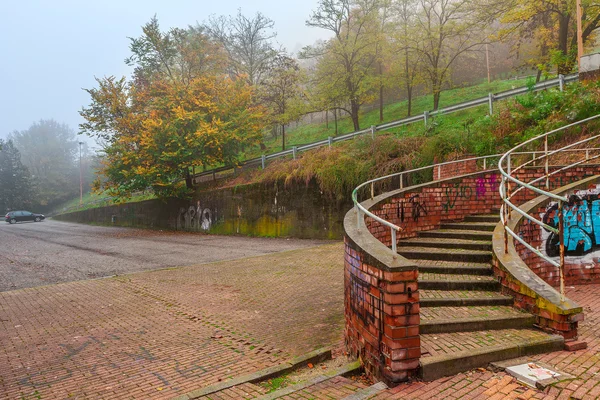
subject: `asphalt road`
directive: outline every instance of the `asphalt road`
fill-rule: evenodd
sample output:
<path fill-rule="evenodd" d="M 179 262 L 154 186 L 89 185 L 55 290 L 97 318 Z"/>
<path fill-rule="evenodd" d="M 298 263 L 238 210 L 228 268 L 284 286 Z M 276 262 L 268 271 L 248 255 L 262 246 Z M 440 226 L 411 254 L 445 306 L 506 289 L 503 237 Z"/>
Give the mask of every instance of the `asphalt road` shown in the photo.
<path fill-rule="evenodd" d="M 22 223 L 11 225 L 0 221 L 0 292 L 30 287 L 117 275 L 134 272 L 234 259 L 314 246 L 328 242 L 313 240 L 257 238 L 209 235 L 194 233 L 155 231 L 123 228 L 90 226 L 49 220 L 38 223 Z"/>

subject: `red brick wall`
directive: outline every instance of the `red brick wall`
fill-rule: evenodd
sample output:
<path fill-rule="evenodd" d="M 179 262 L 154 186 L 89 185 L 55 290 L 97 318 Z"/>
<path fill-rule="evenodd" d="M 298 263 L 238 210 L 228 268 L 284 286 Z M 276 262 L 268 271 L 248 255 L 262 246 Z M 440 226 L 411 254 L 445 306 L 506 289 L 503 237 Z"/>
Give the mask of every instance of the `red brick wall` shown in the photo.
<path fill-rule="evenodd" d="M 453 177 L 474 173 L 478 171 L 477 164 L 477 160 L 466 160 L 468 161 L 461 162 L 451 163 L 453 164 L 438 165 L 434 166 L 433 171 L 433 180 L 441 180 Z"/>
<path fill-rule="evenodd" d="M 390 271 L 374 258 L 365 253 L 350 239 L 346 238 L 345 267 L 345 340 L 347 349 L 352 356 L 360 358 L 368 375 L 389 385 L 394 385 L 415 376 L 419 366 L 420 350 L 419 327 L 419 299 L 416 267 L 405 269 L 401 271 Z"/>

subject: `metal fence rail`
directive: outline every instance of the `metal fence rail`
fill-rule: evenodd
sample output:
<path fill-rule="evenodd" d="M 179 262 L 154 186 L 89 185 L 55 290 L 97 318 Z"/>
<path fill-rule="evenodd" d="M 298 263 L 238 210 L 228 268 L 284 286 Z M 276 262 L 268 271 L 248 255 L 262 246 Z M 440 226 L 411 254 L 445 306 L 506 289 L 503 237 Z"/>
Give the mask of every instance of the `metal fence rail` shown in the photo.
<path fill-rule="evenodd" d="M 410 124 L 421 121 L 427 125 L 430 118 L 479 106 L 486 104 L 489 106 L 489 115 L 493 114 L 493 103 L 519 95 L 527 93 L 532 90 L 537 91 L 543 90 L 555 87 L 559 87 L 561 91 L 566 83 L 570 83 L 579 79 L 578 74 L 565 75 L 561 75 L 557 78 L 537 83 L 532 87 L 521 87 L 501 92 L 494 94 L 490 93 L 487 97 L 483 97 L 432 111 L 426 111 L 422 114 L 409 117 L 394 121 L 372 126 L 368 128 L 302 145 L 298 145 L 286 150 L 266 155 L 261 157 L 248 160 L 242 163 L 238 167 L 226 166 L 213 169 L 195 174 L 193 179 L 197 183 L 209 180 L 216 180 L 218 174 L 221 174 L 226 171 L 235 171 L 240 168 L 247 168 L 260 166 L 264 169 L 267 161 L 289 156 L 296 158 L 299 152 L 305 151 L 327 146 L 331 147 L 335 143 L 351 139 L 361 135 L 370 134 L 373 136 L 376 132 L 394 128 Z"/>
<path fill-rule="evenodd" d="M 564 272 L 565 252 L 563 206 L 569 199 L 565 196 L 557 195 L 550 192 L 549 177 L 574 167 L 600 158 L 600 154 L 591 155 L 591 152 L 600 150 L 600 148 L 593 148 L 575 149 L 575 147 L 584 145 L 600 137 L 600 135 L 594 135 L 590 137 L 551 151 L 548 150 L 548 137 L 565 130 L 600 118 L 600 114 L 595 116 L 579 121 L 551 131 L 526 141 L 510 150 L 500 158 L 498 167 L 502 176 L 502 180 L 499 188 L 503 203 L 500 211 L 501 221 L 504 226 L 504 234 L 505 252 L 508 253 L 508 241 L 510 236 L 538 256 L 559 269 L 561 301 L 564 301 Z M 530 244 L 517 233 L 508 227 L 508 222 L 511 218 L 512 210 L 544 229 L 558 235 L 559 241 L 560 256 L 558 261 L 545 254 Z M 551 226 L 521 210 L 512 200 L 514 196 L 522 190 L 529 190 L 558 201 L 558 228 Z M 515 173 L 527 166 L 543 160 L 545 175 L 525 183 L 515 177 Z M 556 154 L 567 154 L 576 152 L 580 154 L 579 159 L 550 173 L 549 169 L 549 158 Z M 540 156 L 534 155 L 532 160 L 528 160 L 516 167 L 512 163 L 515 155 L 521 154 L 525 147 L 532 144 L 539 147 L 543 144 L 544 152 L 537 152 Z M 534 185 L 544 181 L 545 190 Z"/>

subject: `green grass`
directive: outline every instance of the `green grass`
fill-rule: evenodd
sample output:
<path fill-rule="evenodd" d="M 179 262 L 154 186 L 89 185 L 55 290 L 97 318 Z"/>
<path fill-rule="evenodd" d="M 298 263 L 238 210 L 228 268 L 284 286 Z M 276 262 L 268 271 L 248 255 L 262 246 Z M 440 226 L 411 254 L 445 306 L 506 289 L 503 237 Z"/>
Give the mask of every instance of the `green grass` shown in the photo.
<path fill-rule="evenodd" d="M 84 210 L 86 209 L 102 207 L 116 204 L 110 197 L 103 193 L 99 194 L 88 192 L 83 194 L 81 205 L 79 196 L 63 203 L 57 206 L 50 212 L 47 214 L 54 215 L 64 213 Z M 126 200 L 125 203 L 136 202 L 153 199 L 157 197 L 155 195 L 148 193 L 139 193 Z"/>
<path fill-rule="evenodd" d="M 526 86 L 526 79 L 519 80 L 500 80 L 472 86 L 446 90 L 442 92 L 440 103 L 441 108 L 486 96 L 490 93 L 496 93 L 518 87 Z M 324 123 L 305 124 L 286 132 L 286 149 L 292 146 L 306 144 L 325 139 L 330 136 L 335 136 L 334 118 L 330 118 L 329 127 Z M 282 150 L 282 140 L 281 135 L 274 139 L 270 133 L 264 143 L 266 150 L 254 148 L 243 154 L 242 159 L 250 159 Z M 402 101 L 384 106 L 384 122 L 394 121 L 407 117 L 408 101 Z M 412 115 L 417 115 L 432 109 L 433 99 L 432 95 L 413 97 Z M 379 119 L 379 108 L 368 112 L 362 113 L 360 117 L 360 127 L 364 128 L 382 123 Z M 338 135 L 354 131 L 350 117 L 338 118 Z"/>

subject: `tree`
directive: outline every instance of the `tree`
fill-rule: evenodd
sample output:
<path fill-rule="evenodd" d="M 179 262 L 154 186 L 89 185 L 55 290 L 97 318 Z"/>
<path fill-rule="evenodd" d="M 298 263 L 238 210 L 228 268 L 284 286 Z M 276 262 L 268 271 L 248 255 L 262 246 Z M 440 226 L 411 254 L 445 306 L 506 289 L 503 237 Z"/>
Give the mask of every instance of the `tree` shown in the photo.
<path fill-rule="evenodd" d="M 37 183 L 39 193 L 37 199 L 41 205 L 45 206 L 67 200 L 79 191 L 78 146 L 77 134 L 67 125 L 59 123 L 53 120 L 41 120 L 31 125 L 27 130 L 12 132 L 9 137 L 20 152 L 22 162 L 28 169 Z"/>
<path fill-rule="evenodd" d="M 103 137 L 108 143 L 102 163 L 103 181 L 96 180 L 95 190 L 106 190 L 115 197 L 127 197 L 135 192 L 152 188 L 159 197 L 186 196 L 193 187 L 191 169 L 196 166 L 206 166 L 221 163 L 235 164 L 240 150 L 244 146 L 258 143 L 262 134 L 264 113 L 262 107 L 255 104 L 252 90 L 244 81 L 221 77 L 206 76 L 192 79 L 185 88 L 168 81 L 155 81 L 141 90 L 133 85 L 111 77 L 99 81 L 99 88 L 88 90 L 93 102 L 79 114 L 87 121 L 79 126 L 87 135 Z M 181 185 L 183 179 L 186 185 Z"/>
<path fill-rule="evenodd" d="M 412 100 L 414 89 L 420 78 L 419 72 L 421 69 L 422 60 L 419 52 L 417 51 L 418 45 L 415 40 L 418 36 L 416 33 L 416 24 L 417 0 L 396 0 L 393 4 L 392 11 L 393 17 L 393 25 L 390 45 L 395 51 L 391 52 L 395 55 L 393 64 L 397 66 L 394 70 L 393 74 L 399 78 L 399 84 L 403 84 L 406 92 L 407 102 L 407 116 L 411 116 L 412 112 Z"/>
<path fill-rule="evenodd" d="M 271 41 L 276 35 L 273 31 L 274 25 L 273 21 L 259 12 L 252 18 L 245 17 L 239 9 L 236 17 L 230 16 L 211 16 L 204 26 L 196 29 L 205 29 L 210 36 L 221 43 L 229 56 L 229 72 L 232 77 L 238 77 L 245 76 L 249 85 L 259 85 L 268 70 L 273 59 L 277 56 L 278 52 Z"/>
<path fill-rule="evenodd" d="M 499 3 L 492 1 L 488 8 L 496 11 L 505 27 L 500 31 L 499 36 L 502 40 L 509 40 L 514 42 L 517 49 L 526 40 L 533 40 L 537 45 L 537 54 L 534 55 L 533 62 L 541 71 L 545 69 L 545 65 L 552 64 L 557 65 L 558 73 L 565 74 L 570 73 L 576 63 L 577 48 L 575 0 L 513 0 L 507 2 L 503 1 Z M 583 27 L 582 36 L 584 44 L 594 37 L 594 31 L 600 28 L 600 6 L 596 0 L 582 0 L 582 7 L 583 11 L 582 22 Z"/>
<path fill-rule="evenodd" d="M 339 106 L 347 111 L 352 120 L 355 130 L 360 130 L 359 117 L 360 106 L 373 98 L 373 93 L 377 83 L 373 76 L 373 69 L 377 60 L 377 44 L 380 39 L 378 19 L 380 4 L 379 0 L 320 0 L 318 8 L 307 21 L 306 25 L 328 30 L 334 34 L 333 38 L 319 47 L 308 47 L 302 52 L 302 57 L 319 57 L 318 73 L 321 79 L 327 81 L 326 85 L 336 89 L 336 99 L 342 99 L 349 107 Z"/>
<path fill-rule="evenodd" d="M 420 9 L 416 17 L 416 22 L 418 38 L 415 48 L 420 54 L 423 60 L 423 72 L 427 78 L 433 94 L 433 109 L 438 110 L 442 86 L 449 78 L 452 67 L 457 59 L 467 53 L 478 49 L 484 44 L 489 42 L 484 20 L 477 18 L 476 11 L 472 0 L 419 0 Z"/>
<path fill-rule="evenodd" d="M 272 123 L 280 125 L 282 134 L 282 150 L 285 150 L 285 126 L 292 121 L 297 120 L 302 114 L 305 108 L 303 97 L 302 82 L 302 73 L 296 61 L 288 56 L 281 54 L 275 58 L 261 86 L 261 97 L 263 102 L 269 110 Z"/>
<path fill-rule="evenodd" d="M 20 153 L 14 145 L 12 141 L 5 142 L 0 138 L 0 186 L 3 190 L 0 190 L 0 211 L 7 211 L 17 209 L 30 208 L 34 202 L 36 197 L 32 180 L 28 170 L 21 162 Z"/>

